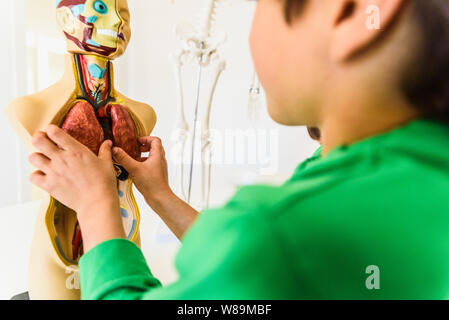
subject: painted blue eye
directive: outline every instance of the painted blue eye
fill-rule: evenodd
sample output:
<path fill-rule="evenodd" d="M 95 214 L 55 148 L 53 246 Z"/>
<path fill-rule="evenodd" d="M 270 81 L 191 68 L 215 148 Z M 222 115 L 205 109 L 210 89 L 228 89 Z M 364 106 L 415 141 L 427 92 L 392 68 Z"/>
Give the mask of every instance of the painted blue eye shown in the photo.
<path fill-rule="evenodd" d="M 101 14 L 107 14 L 108 10 L 108 8 L 106 4 L 102 1 L 100 0 L 98 0 L 94 2 L 93 7 L 95 11 Z"/>

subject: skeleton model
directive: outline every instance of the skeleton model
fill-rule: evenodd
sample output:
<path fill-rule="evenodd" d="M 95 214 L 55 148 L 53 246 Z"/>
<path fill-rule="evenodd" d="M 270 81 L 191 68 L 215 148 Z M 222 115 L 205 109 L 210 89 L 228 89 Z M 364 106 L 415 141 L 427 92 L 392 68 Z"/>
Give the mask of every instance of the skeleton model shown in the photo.
<path fill-rule="evenodd" d="M 177 156 L 181 159 L 176 167 L 177 188 L 180 193 L 187 201 L 191 203 L 192 191 L 193 169 L 198 118 L 199 112 L 202 71 L 207 67 L 211 67 L 213 73 L 211 86 L 207 96 L 205 111 L 201 123 L 201 208 L 209 206 L 212 147 L 210 125 L 211 110 L 215 91 L 219 79 L 226 66 L 225 60 L 221 58 L 218 52 L 219 47 L 226 41 L 227 35 L 223 32 L 219 33 L 215 32 L 214 27 L 217 13 L 221 5 L 230 0 L 204 0 L 196 27 L 189 24 L 177 25 L 175 32 L 181 43 L 181 47 L 173 56 L 175 79 L 177 83 L 178 103 L 177 118 L 175 125 L 174 137 L 176 145 Z M 186 144 L 190 129 L 186 119 L 185 112 L 184 93 L 182 79 L 182 72 L 184 64 L 198 64 L 198 78 L 194 120 L 192 132 L 189 169 L 189 179 L 186 189 L 185 180 L 186 168 L 183 160 L 185 152 L 187 151 Z"/>

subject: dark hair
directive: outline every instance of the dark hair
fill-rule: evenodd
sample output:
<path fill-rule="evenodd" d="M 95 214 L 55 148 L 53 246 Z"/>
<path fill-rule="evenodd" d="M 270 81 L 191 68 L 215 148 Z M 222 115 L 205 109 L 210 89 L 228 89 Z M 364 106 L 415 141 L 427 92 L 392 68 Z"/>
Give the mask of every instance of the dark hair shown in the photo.
<path fill-rule="evenodd" d="M 308 132 L 311 138 L 317 141 L 320 141 L 321 137 L 321 132 L 319 128 L 315 127 L 307 127 Z"/>
<path fill-rule="evenodd" d="M 422 110 L 425 115 L 430 117 L 449 122 L 449 0 L 409 0 L 409 4 L 413 6 L 412 10 L 418 26 L 421 31 L 421 36 L 422 40 L 420 48 L 417 48 L 416 57 L 409 67 L 404 72 L 401 88 L 405 96 L 412 105 Z M 306 0 L 285 0 L 285 19 L 290 23 L 292 19 L 299 15 L 306 3 Z"/>
<path fill-rule="evenodd" d="M 446 0 L 413 0 L 413 13 L 417 20 L 419 28 L 421 29 L 422 43 L 414 63 L 409 70 L 405 70 L 402 86 L 403 91 L 410 103 L 419 108 L 432 117 L 449 123 L 449 2 Z"/>
<path fill-rule="evenodd" d="M 285 16 L 286 20 L 290 23 L 294 17 L 296 17 L 301 11 L 305 3 L 305 0 L 285 0 Z"/>

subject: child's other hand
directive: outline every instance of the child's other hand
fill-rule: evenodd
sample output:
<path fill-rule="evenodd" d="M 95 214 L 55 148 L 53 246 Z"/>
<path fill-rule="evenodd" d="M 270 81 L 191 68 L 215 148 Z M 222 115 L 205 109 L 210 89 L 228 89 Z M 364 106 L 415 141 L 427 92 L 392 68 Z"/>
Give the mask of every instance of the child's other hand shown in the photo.
<path fill-rule="evenodd" d="M 149 157 L 146 159 L 142 159 L 143 162 L 139 162 L 130 157 L 127 153 L 120 148 L 113 148 L 113 156 L 116 162 L 124 167 L 128 172 L 137 188 L 145 198 L 146 202 L 153 208 L 161 201 L 173 195 L 169 185 L 167 162 L 165 156 L 165 152 L 160 139 L 156 137 L 142 137 L 138 140 L 141 144 L 140 149 L 141 152 L 149 152 Z"/>
<path fill-rule="evenodd" d="M 57 200 L 78 213 L 78 217 L 81 222 L 83 214 L 88 215 L 93 213 L 108 214 L 117 206 L 119 211 L 119 204 L 115 171 L 113 165 L 111 153 L 112 141 L 105 141 L 100 149 L 98 157 L 87 148 L 57 126 L 50 125 L 45 132 L 39 132 L 34 135 L 32 142 L 40 153 L 32 153 L 29 159 L 31 164 L 39 170 L 30 175 L 31 182 L 49 193 Z"/>
<path fill-rule="evenodd" d="M 116 162 L 121 165 L 127 170 L 135 185 L 145 198 L 146 201 L 152 208 L 164 221 L 176 236 L 181 239 L 197 218 L 198 212 L 185 202 L 176 196 L 172 191 L 169 184 L 167 165 L 164 148 L 160 139 L 156 137 L 143 137 L 138 140 L 141 143 L 140 152 L 149 152 L 149 157 L 146 159 L 141 159 L 141 162 L 135 160 L 129 156 L 126 152 L 119 148 L 113 148 L 113 156 Z"/>

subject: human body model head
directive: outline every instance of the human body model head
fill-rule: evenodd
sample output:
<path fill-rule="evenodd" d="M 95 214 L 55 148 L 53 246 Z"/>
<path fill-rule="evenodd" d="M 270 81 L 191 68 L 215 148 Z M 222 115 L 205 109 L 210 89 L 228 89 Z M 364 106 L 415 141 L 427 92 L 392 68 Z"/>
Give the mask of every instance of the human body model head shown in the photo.
<path fill-rule="evenodd" d="M 58 23 L 63 31 L 67 41 L 67 50 L 72 53 L 98 55 L 110 59 L 115 59 L 123 54 L 131 38 L 130 17 L 127 0 L 56 0 L 56 14 Z"/>
<path fill-rule="evenodd" d="M 325 152 L 341 144 L 348 144 L 398 126 L 421 116 L 449 120 L 449 1 L 442 0 L 259 0 L 250 40 L 253 57 L 262 84 L 266 92 L 270 114 L 275 121 L 287 125 L 303 125 L 320 128 Z M 378 27 L 369 23 L 373 17 L 380 22 Z"/>

